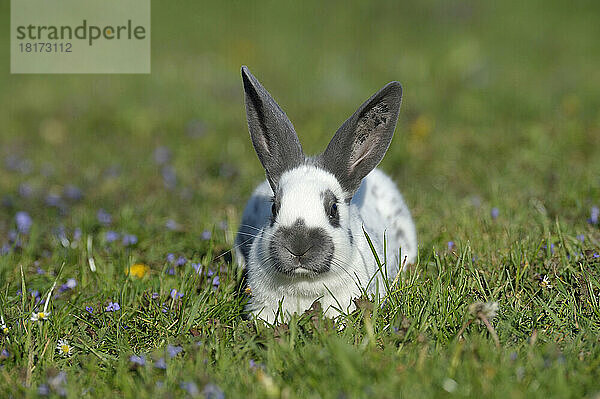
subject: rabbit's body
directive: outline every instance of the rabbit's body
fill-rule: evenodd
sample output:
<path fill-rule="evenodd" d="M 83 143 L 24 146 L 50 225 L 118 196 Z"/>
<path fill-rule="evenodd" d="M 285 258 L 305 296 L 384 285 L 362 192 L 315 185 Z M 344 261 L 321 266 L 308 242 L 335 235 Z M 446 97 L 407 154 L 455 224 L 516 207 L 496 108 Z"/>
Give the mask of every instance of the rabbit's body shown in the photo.
<path fill-rule="evenodd" d="M 349 228 L 345 233 L 352 236 L 349 248 L 343 248 L 348 255 L 347 259 L 340 260 L 330 272 L 313 277 L 302 278 L 274 272 L 262 264 L 260 255 L 269 244 L 269 238 L 264 229 L 270 223 L 273 192 L 267 180 L 257 187 L 246 206 L 236 241 L 238 264 L 248 267 L 248 284 L 253 292 L 247 308 L 267 321 L 272 321 L 279 308 L 280 301 L 283 314 L 300 313 L 311 305 L 318 298 L 327 316 L 336 316 L 339 310 L 349 311 L 353 304 L 352 299 L 361 296 L 362 289 L 371 294 L 384 294 L 382 275 L 387 271 L 387 279 L 393 279 L 399 271 L 400 266 L 414 262 L 416 255 L 416 233 L 410 213 L 393 181 L 379 169 L 375 169 L 363 179 L 349 206 Z M 371 249 L 363 232 L 363 226 L 383 263 L 383 235 L 385 231 L 387 261 L 384 272 L 380 273 Z M 326 172 L 308 164 L 300 168 L 294 174 L 307 174 L 324 179 Z M 310 194 L 304 189 L 300 194 L 305 197 Z M 308 206 L 304 214 L 314 213 Z"/>
<path fill-rule="evenodd" d="M 246 206 L 236 241 L 238 262 L 247 268 L 247 278 L 251 293 L 248 310 L 270 322 L 308 309 L 318 298 L 326 314 L 332 316 L 353 308 L 352 299 L 360 296 L 362 292 L 384 294 L 384 278 L 393 279 L 402 267 L 415 261 L 417 248 L 415 228 L 408 209 L 392 180 L 379 170 L 375 169 L 390 144 L 400 107 L 401 87 L 397 82 L 390 83 L 367 101 L 339 129 L 324 153 L 313 157 L 304 156 L 291 122 L 259 82 L 243 67 L 248 123 L 254 147 L 267 173 L 267 181 L 258 186 Z M 365 235 L 366 230 L 380 260 L 384 261 L 383 237 L 385 233 L 387 259 L 380 271 Z"/>

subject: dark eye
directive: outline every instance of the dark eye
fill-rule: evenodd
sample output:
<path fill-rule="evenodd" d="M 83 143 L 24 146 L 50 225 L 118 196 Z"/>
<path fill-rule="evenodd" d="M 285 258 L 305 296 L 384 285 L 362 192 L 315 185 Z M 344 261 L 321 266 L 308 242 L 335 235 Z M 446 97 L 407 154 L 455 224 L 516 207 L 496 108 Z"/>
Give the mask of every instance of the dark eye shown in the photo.
<path fill-rule="evenodd" d="M 333 203 L 331 206 L 329 213 L 329 217 L 332 218 L 337 218 L 338 214 L 338 208 L 336 203 Z"/>
<path fill-rule="evenodd" d="M 273 218 L 274 217 L 275 217 L 277 213 L 277 208 L 276 203 L 273 203 L 271 209 Z"/>

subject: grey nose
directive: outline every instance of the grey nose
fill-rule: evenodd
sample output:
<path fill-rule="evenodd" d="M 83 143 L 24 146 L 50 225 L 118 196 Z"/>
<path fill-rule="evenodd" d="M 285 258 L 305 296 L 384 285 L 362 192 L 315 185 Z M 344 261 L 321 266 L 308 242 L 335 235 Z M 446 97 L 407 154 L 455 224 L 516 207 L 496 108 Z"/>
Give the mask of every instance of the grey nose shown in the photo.
<path fill-rule="evenodd" d="M 314 245 L 314 237 L 311 237 L 311 230 L 305 226 L 302 220 L 298 220 L 291 228 L 284 233 L 284 239 L 286 243 L 285 248 L 291 254 L 297 257 L 301 257 L 307 253 Z"/>

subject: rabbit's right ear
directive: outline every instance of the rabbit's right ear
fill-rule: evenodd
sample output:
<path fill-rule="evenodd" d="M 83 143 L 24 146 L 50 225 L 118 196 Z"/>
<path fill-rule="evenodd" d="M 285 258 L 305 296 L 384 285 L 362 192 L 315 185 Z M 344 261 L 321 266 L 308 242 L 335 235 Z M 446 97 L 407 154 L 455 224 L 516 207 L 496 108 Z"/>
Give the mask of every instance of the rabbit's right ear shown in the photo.
<path fill-rule="evenodd" d="M 339 128 L 321 157 L 321 163 L 324 168 L 334 174 L 346 192 L 353 196 L 359 187 L 363 178 L 377 166 L 385 154 L 391 142 L 397 121 L 401 103 L 402 88 L 399 82 L 390 82 L 360 106 L 358 110 Z"/>
<path fill-rule="evenodd" d="M 268 92 L 250 72 L 246 66 L 242 66 L 241 72 L 243 81 L 248 126 L 254 148 L 266 172 L 267 178 L 271 187 L 275 193 L 280 176 L 286 171 L 302 164 L 305 159 L 302 149 L 294 128 L 286 115 Z"/>

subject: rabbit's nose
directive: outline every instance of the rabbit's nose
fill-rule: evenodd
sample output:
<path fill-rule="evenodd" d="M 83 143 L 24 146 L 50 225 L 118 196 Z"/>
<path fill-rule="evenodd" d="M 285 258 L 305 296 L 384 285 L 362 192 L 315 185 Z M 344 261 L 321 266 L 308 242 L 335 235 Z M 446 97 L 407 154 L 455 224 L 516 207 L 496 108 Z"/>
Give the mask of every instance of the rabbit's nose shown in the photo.
<path fill-rule="evenodd" d="M 285 247 L 288 252 L 294 256 L 298 258 L 299 258 L 306 254 L 312 247 L 312 245 L 310 245 L 302 240 L 298 240 L 291 243 L 290 247 Z"/>

